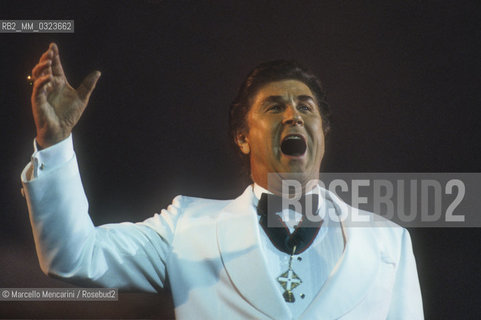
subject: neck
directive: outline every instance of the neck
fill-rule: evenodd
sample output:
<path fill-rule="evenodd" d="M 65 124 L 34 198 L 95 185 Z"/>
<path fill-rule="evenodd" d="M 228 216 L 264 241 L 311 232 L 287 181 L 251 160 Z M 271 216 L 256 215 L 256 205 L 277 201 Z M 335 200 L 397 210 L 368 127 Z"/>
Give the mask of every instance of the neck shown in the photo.
<path fill-rule="evenodd" d="M 308 180 L 303 174 L 295 173 L 268 173 L 269 179 L 256 179 L 252 176 L 252 180 L 258 185 L 272 193 L 279 196 L 291 197 L 295 196 L 299 196 L 308 193 L 314 189 L 318 184 L 318 177 L 315 178 L 311 177 Z"/>

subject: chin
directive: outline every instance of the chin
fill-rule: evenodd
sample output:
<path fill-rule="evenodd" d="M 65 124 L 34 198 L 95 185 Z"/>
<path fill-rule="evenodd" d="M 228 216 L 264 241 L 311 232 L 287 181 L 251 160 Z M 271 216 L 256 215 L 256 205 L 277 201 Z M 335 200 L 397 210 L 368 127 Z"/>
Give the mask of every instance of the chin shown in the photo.
<path fill-rule="evenodd" d="M 301 173 L 305 172 L 309 170 L 306 166 L 304 159 L 289 159 L 285 165 L 283 167 L 285 168 L 285 172 L 297 173 Z"/>

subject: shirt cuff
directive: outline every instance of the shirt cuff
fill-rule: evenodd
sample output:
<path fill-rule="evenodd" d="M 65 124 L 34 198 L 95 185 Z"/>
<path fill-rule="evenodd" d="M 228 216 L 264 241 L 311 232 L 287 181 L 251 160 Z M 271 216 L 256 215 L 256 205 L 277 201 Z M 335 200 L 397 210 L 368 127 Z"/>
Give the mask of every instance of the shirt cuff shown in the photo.
<path fill-rule="evenodd" d="M 69 137 L 56 144 L 45 149 L 40 150 L 35 139 L 34 142 L 34 152 L 31 158 L 31 163 L 33 166 L 33 178 L 37 178 L 41 175 L 66 163 L 74 157 L 74 153 L 72 136 L 70 133 Z"/>

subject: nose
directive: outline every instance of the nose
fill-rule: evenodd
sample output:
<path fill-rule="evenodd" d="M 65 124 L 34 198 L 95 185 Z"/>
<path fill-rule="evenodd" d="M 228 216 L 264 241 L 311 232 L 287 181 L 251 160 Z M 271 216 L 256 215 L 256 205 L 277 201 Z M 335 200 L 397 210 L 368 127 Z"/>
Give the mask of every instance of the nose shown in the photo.
<path fill-rule="evenodd" d="M 292 106 L 287 107 L 284 113 L 284 115 L 283 124 L 287 125 L 296 126 L 303 126 L 304 122 L 302 117 L 299 112 L 295 107 L 295 106 L 290 105 Z"/>

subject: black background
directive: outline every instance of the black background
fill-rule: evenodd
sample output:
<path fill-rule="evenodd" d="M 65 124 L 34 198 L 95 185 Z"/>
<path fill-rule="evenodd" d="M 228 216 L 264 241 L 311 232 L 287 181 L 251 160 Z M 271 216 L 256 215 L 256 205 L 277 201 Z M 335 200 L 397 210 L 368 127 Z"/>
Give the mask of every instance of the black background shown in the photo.
<path fill-rule="evenodd" d="M 38 266 L 25 203 L 20 193 L 20 172 L 29 160 L 35 131 L 29 103 L 31 89 L 26 83 L 25 78 L 51 40 L 58 43 L 65 73 L 75 87 L 89 71 L 99 69 L 102 75 L 87 110 L 74 132 L 74 142 L 94 224 L 125 221 L 140 221 L 167 206 L 176 194 L 215 198 L 234 198 L 245 188 L 247 181 L 240 173 L 239 164 L 229 148 L 227 133 L 227 110 L 243 78 L 259 62 L 281 58 L 294 58 L 313 69 L 327 88 L 334 119 L 323 169 L 332 172 L 480 172 L 481 47 L 481 9 L 478 1 L 219 1 L 144 1 L 0 1 L 0 19 L 75 19 L 75 34 L 0 34 L 0 117 L 1 121 L 0 214 L 0 287 L 63 287 L 65 283 L 45 277 Z M 479 289 L 481 285 L 481 230 L 473 228 L 447 229 L 418 229 L 411 229 L 427 319 L 480 319 L 481 313 Z M 121 294 L 119 302 L 0 302 L 0 317 L 9 318 L 120 318 L 171 318 L 173 313 L 169 295 L 130 294 Z"/>

